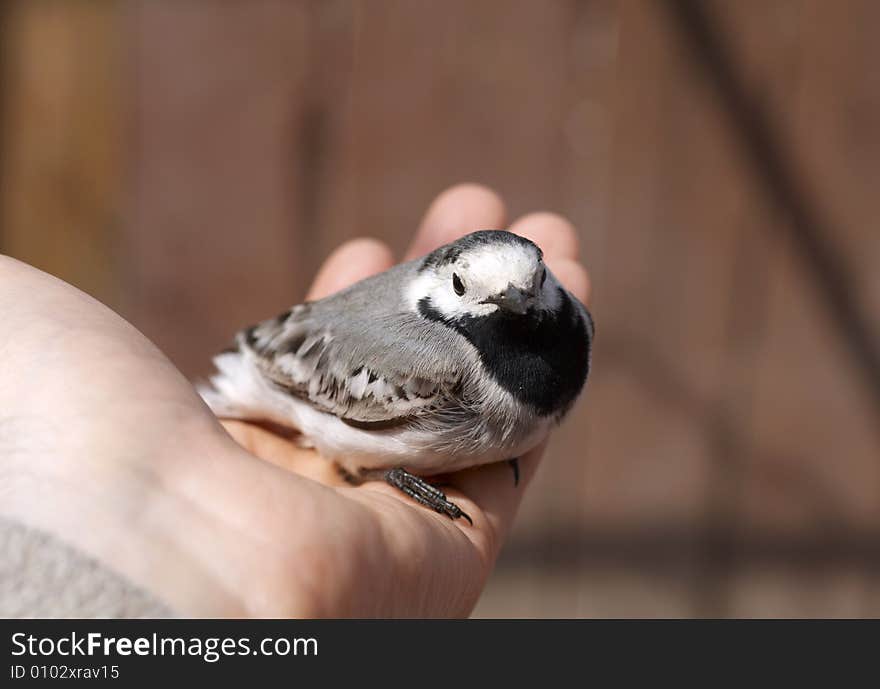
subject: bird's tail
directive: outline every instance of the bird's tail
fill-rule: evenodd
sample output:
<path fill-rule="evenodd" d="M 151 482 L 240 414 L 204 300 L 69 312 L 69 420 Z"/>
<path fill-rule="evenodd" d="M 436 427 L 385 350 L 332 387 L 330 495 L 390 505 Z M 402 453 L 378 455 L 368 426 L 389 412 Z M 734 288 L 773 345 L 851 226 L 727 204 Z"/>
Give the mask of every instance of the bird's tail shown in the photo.
<path fill-rule="evenodd" d="M 248 365 L 243 354 L 237 350 L 218 354 L 213 360 L 217 371 L 208 381 L 196 383 L 196 390 L 215 415 L 221 418 L 235 418 L 240 419 L 253 418 L 260 399 L 252 371 Z"/>

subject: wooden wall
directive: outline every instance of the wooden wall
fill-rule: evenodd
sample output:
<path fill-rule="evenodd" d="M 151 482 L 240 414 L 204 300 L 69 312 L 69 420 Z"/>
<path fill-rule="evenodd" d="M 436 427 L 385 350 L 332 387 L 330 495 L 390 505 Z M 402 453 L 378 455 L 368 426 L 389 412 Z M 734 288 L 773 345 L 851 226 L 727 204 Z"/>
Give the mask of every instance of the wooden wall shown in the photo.
<path fill-rule="evenodd" d="M 880 429 L 878 409 L 796 240 L 792 217 L 769 189 L 699 55 L 690 48 L 674 3 L 657 0 L 449 1 L 216 1 L 19 0 L 7 4 L 0 27 L 0 249 L 60 276 L 118 308 L 192 377 L 207 373 L 209 357 L 237 328 L 298 301 L 321 258 L 345 238 L 373 234 L 402 249 L 430 198 L 455 181 L 481 181 L 504 193 L 514 214 L 545 208 L 565 213 L 577 224 L 593 282 L 597 336 L 593 377 L 583 402 L 557 437 L 477 614 L 491 616 L 880 615 Z M 880 194 L 880 44 L 875 40 L 880 4 L 865 0 L 830 3 L 821 0 L 715 1 L 702 3 L 728 40 L 733 63 L 788 159 L 788 168 L 841 260 L 872 334 L 880 335 Z"/>

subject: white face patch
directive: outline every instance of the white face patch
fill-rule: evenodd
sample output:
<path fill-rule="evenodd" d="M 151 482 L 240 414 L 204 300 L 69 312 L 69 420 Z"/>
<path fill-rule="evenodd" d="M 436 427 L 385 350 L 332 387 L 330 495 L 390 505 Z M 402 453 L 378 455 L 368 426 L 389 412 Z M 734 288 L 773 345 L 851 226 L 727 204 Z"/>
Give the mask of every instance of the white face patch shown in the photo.
<path fill-rule="evenodd" d="M 535 295 L 532 307 L 551 311 L 557 304 L 556 282 L 548 272 L 546 281 L 541 285 L 545 267 L 536 248 L 526 243 L 499 242 L 478 245 L 465 250 L 452 262 L 427 267 L 418 274 L 408 288 L 407 297 L 414 310 L 418 310 L 418 303 L 427 296 L 432 307 L 446 318 L 453 319 L 469 316 L 486 316 L 500 309 L 497 304 L 485 303 L 487 299 L 503 295 L 510 287 Z M 453 275 L 456 275 L 464 289 L 462 294 L 456 293 Z"/>

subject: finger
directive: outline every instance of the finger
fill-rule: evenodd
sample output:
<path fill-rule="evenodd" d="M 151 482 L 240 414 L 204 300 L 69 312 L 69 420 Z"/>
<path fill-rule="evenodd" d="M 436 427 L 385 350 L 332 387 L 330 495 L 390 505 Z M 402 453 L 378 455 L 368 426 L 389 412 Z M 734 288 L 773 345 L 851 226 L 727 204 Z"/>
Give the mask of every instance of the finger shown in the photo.
<path fill-rule="evenodd" d="M 309 300 L 319 299 L 341 290 L 360 280 L 385 270 L 394 264 L 393 252 L 383 243 L 373 238 L 359 238 L 347 242 L 336 249 L 324 262 L 317 275 L 307 296 Z"/>
<path fill-rule="evenodd" d="M 561 258 L 548 259 L 547 264 L 552 272 L 560 282 L 564 286 L 585 305 L 589 304 L 591 293 L 591 282 L 587 270 L 578 262 L 574 260 Z"/>
<path fill-rule="evenodd" d="M 510 226 L 510 231 L 531 240 L 541 248 L 547 258 L 554 258 L 577 259 L 579 250 L 578 236 L 575 228 L 568 220 L 561 216 L 550 212 L 537 212 L 522 217 Z"/>
<path fill-rule="evenodd" d="M 476 545 L 493 558 L 498 552 L 509 531 L 525 492 L 536 472 L 544 453 L 547 440 L 518 459 L 519 469 L 519 483 L 515 483 L 513 469 L 506 461 L 463 471 L 455 475 L 454 484 L 467 499 L 461 501 L 463 509 L 467 510 L 465 503 L 472 503 L 479 508 L 483 518 L 475 524 L 478 528 L 469 530 L 468 535 Z"/>
<path fill-rule="evenodd" d="M 474 184 L 463 184 L 452 187 L 440 194 L 430 206 L 406 255 L 407 259 L 418 257 L 475 230 L 503 228 L 506 222 L 506 211 L 504 203 L 500 196 L 485 186 Z"/>

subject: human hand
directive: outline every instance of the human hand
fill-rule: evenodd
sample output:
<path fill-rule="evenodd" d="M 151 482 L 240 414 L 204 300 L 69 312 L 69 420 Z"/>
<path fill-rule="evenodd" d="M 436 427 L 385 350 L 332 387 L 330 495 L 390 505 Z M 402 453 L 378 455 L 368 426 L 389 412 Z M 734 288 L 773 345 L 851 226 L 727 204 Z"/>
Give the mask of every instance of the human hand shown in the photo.
<path fill-rule="evenodd" d="M 495 464 L 450 475 L 446 493 L 473 518 L 474 526 L 430 512 L 381 482 L 352 487 L 341 481 L 329 462 L 258 426 L 242 422 L 224 421 L 225 431 L 166 358 L 124 320 L 73 288 L 9 258 L 0 262 L 0 312 L 9 315 L 0 346 L 0 512 L 56 533 L 157 594 L 182 614 L 205 616 L 239 615 L 316 617 L 467 616 L 485 583 L 543 449 L 535 450 L 521 460 L 522 481 L 514 487 L 509 467 Z M 408 254 L 414 258 L 473 229 L 505 227 L 504 207 L 498 196 L 480 187 L 464 186 L 447 191 L 432 205 Z M 576 260 L 576 236 L 568 223 L 555 215 L 535 213 L 508 228 L 539 243 L 553 272 L 584 301 L 590 291 L 586 274 Z M 390 250 L 374 240 L 355 240 L 338 249 L 321 268 L 309 298 L 318 298 L 392 265 Z"/>

